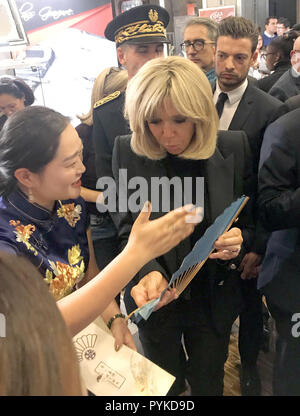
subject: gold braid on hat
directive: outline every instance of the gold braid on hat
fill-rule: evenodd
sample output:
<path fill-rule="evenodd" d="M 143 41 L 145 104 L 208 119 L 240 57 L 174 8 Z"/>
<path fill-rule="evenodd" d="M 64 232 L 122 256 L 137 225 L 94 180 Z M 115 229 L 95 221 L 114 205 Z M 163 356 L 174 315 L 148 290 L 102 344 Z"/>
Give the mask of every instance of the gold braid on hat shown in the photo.
<path fill-rule="evenodd" d="M 150 20 L 145 20 L 137 22 L 132 23 L 121 28 L 119 30 L 115 37 L 115 43 L 120 44 L 130 39 L 134 39 L 146 36 L 160 36 L 163 34 L 166 38 L 166 31 L 164 25 L 162 21 L 158 20 L 158 14 L 156 10 L 151 9 L 148 14 Z"/>

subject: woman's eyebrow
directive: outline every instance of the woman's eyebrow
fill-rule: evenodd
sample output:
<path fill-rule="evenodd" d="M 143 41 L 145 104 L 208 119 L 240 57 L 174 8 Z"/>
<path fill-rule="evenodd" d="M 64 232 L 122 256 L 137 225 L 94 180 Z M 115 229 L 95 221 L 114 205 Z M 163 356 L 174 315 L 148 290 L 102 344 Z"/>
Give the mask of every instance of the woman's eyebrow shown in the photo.
<path fill-rule="evenodd" d="M 81 146 L 81 148 L 73 154 L 70 156 L 69 156 L 63 160 L 63 164 L 64 163 L 72 159 L 79 153 L 83 150 L 83 146 Z"/>

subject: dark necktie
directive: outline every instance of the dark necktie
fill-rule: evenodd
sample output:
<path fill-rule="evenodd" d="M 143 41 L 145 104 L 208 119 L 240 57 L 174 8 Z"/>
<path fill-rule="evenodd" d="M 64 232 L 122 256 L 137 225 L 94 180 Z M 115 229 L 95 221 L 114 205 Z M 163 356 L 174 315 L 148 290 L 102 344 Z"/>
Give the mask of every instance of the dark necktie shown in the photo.
<path fill-rule="evenodd" d="M 225 93 L 221 92 L 218 97 L 218 99 L 216 105 L 216 109 L 218 113 L 220 119 L 223 111 L 224 105 L 227 99 L 228 99 L 228 95 Z"/>

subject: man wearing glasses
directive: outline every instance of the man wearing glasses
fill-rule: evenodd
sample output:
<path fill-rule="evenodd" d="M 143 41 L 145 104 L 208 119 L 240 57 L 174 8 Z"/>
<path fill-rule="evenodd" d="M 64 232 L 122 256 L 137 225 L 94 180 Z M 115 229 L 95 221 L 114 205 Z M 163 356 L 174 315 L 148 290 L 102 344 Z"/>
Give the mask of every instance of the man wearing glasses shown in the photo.
<path fill-rule="evenodd" d="M 290 30 L 290 23 L 288 19 L 284 17 L 280 17 L 277 22 L 277 36 L 281 36 L 282 35 Z"/>
<path fill-rule="evenodd" d="M 293 45 L 293 49 L 290 54 L 292 67 L 288 71 L 283 74 L 270 90 L 269 94 L 284 102 L 289 98 L 298 95 L 300 92 L 300 37 L 297 37 Z"/>
<path fill-rule="evenodd" d="M 205 73 L 211 84 L 215 83 L 216 79 L 215 67 L 215 45 L 217 33 L 217 25 L 213 20 L 206 18 L 193 18 L 186 25 L 184 33 L 184 41 L 181 45 L 181 49 L 186 55 L 186 57 L 200 67 Z"/>

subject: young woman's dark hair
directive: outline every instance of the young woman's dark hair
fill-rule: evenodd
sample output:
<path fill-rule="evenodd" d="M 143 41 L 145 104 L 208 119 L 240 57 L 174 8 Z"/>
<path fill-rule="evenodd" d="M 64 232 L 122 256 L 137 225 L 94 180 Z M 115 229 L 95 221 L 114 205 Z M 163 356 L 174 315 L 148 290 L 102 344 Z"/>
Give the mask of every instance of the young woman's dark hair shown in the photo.
<path fill-rule="evenodd" d="M 3 77 L 0 77 L 0 95 L 3 94 L 11 95 L 12 96 L 19 99 L 23 97 L 24 97 L 24 104 L 26 107 L 31 105 L 34 101 L 35 99 L 34 94 L 32 90 L 22 79 L 18 78 L 6 77 L 7 76 Z"/>
<path fill-rule="evenodd" d="M 279 53 L 280 57 L 279 62 L 285 62 L 283 61 L 289 62 L 290 60 L 290 53 L 293 48 L 294 42 L 300 34 L 298 31 L 294 30 L 289 30 L 289 31 L 278 37 L 272 40 L 269 44 L 269 48 L 275 53 Z"/>
<path fill-rule="evenodd" d="M 15 188 L 18 183 L 13 173 L 19 168 L 26 168 L 35 173 L 41 172 L 46 165 L 54 158 L 59 144 L 59 138 L 61 134 L 70 122 L 69 118 L 49 108 L 38 106 L 33 106 L 24 109 L 15 113 L 6 121 L 0 134 L 0 196 L 9 195 Z"/>

